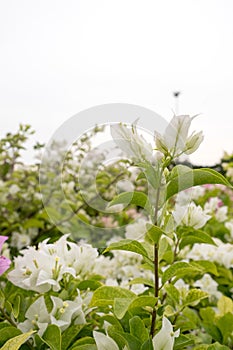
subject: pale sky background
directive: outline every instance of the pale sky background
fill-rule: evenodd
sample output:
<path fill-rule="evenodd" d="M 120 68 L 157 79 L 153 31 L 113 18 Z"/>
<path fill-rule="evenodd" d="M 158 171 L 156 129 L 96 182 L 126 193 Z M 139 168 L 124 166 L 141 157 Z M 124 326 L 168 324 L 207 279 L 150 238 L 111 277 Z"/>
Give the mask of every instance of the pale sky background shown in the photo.
<path fill-rule="evenodd" d="M 1 136 L 8 131 L 16 131 L 19 123 L 30 123 L 36 131 L 35 140 L 46 142 L 63 122 L 81 110 L 104 103 L 121 102 L 136 104 L 152 109 L 168 120 L 172 117 L 172 111 L 175 105 L 172 93 L 175 89 L 182 91 L 179 103 L 181 113 L 192 114 L 203 113 L 193 122 L 195 130 L 204 130 L 205 140 L 200 149 L 191 159 L 196 163 L 215 164 L 223 154 L 223 150 L 233 153 L 233 4 L 231 0 L 83 0 L 0 0 L 0 94 Z"/>

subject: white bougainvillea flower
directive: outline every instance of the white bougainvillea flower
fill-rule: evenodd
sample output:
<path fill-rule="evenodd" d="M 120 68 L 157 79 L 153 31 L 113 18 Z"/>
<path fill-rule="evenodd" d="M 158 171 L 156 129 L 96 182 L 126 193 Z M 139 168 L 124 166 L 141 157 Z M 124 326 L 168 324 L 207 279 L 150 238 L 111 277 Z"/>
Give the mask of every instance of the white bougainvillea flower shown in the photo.
<path fill-rule="evenodd" d="M 147 231 L 146 225 L 147 223 L 148 222 L 144 219 L 141 218 L 131 224 L 129 224 L 126 226 L 125 237 L 128 239 L 136 240 L 140 241 L 143 240 Z"/>
<path fill-rule="evenodd" d="M 216 220 L 220 221 L 218 222 L 223 222 L 227 220 L 227 216 L 228 208 L 227 206 L 223 206 L 223 202 L 217 197 L 212 197 L 205 203 L 204 207 L 204 211 L 208 214 L 215 216 Z"/>
<path fill-rule="evenodd" d="M 14 261 L 15 267 L 8 275 L 8 279 L 15 285 L 27 290 L 32 290 L 40 293 L 44 293 L 52 289 L 55 291 L 61 290 L 60 282 L 63 278 L 64 274 L 69 274 L 74 277 L 83 278 L 88 277 L 94 268 L 97 256 L 98 256 L 98 251 L 90 245 L 83 242 L 77 244 L 67 241 L 68 235 L 64 235 L 56 242 L 49 245 L 48 240 L 46 240 L 39 244 L 38 249 L 34 247 L 29 247 L 20 251 L 22 255 L 15 258 Z"/>
<path fill-rule="evenodd" d="M 18 324 L 18 328 L 23 332 L 27 332 L 33 329 L 37 330 L 41 337 L 49 324 L 55 324 L 63 331 L 68 328 L 71 323 L 78 324 L 82 324 L 86 323 L 85 317 L 82 308 L 82 301 L 81 297 L 78 297 L 73 301 L 68 300 L 64 301 L 57 297 L 51 296 L 51 300 L 53 304 L 52 312 L 48 312 L 43 295 L 32 304 L 30 306 L 26 312 L 25 315 L 26 320 Z"/>
<path fill-rule="evenodd" d="M 197 150 L 203 140 L 203 133 L 201 132 L 195 133 L 194 131 L 189 137 L 188 134 L 192 119 L 195 117 L 191 117 L 187 115 L 181 115 L 177 116 L 175 115 L 165 130 L 164 135 L 162 135 L 156 132 L 155 135 L 155 141 L 157 149 L 164 154 L 169 155 L 173 158 L 180 156 L 183 153 L 187 154 L 191 154 Z"/>
<path fill-rule="evenodd" d="M 193 227 L 193 228 L 198 229 L 202 228 L 211 217 L 209 214 L 208 216 L 198 204 L 198 206 L 193 202 L 192 201 L 189 205 L 185 206 L 181 206 L 177 205 L 175 206 L 175 210 L 173 211 L 173 215 L 176 225 L 177 226 L 181 225 Z"/>
<path fill-rule="evenodd" d="M 119 350 L 119 348 L 115 341 L 107 335 L 103 334 L 104 333 L 94 331 L 93 334 L 96 344 L 98 350 Z"/>
<path fill-rule="evenodd" d="M 136 121 L 131 127 L 127 127 L 127 125 L 120 123 L 115 124 L 111 125 L 111 134 L 114 141 L 130 158 L 138 163 L 143 162 L 153 162 L 154 159 L 153 154 L 153 149 L 150 143 L 145 140 L 143 136 L 138 134 L 136 126 Z"/>
<path fill-rule="evenodd" d="M 179 336 L 180 332 L 180 330 L 178 330 L 174 332 L 173 329 L 172 325 L 168 319 L 164 316 L 162 322 L 162 327 L 160 331 L 155 335 L 152 341 L 153 341 L 153 346 L 154 350 L 172 350 L 174 345 L 174 342 L 175 338 Z"/>

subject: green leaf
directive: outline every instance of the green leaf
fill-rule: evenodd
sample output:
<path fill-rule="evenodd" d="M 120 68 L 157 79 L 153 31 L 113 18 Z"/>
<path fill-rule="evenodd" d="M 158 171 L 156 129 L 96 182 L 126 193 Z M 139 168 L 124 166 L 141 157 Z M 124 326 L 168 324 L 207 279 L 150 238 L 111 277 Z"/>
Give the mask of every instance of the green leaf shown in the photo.
<path fill-rule="evenodd" d="M 20 295 L 17 295 L 15 298 L 12 310 L 13 316 L 17 319 L 19 315 L 20 307 L 20 301 L 21 303 Z"/>
<path fill-rule="evenodd" d="M 191 339 L 187 336 L 181 334 L 178 338 L 175 338 L 174 346 L 174 350 L 180 350 L 186 348 L 186 346 L 190 345 L 194 343 L 193 339 Z"/>
<path fill-rule="evenodd" d="M 103 253 L 105 253 L 112 250 L 119 250 L 130 251 L 141 255 L 144 257 L 148 258 L 148 254 L 146 250 L 143 246 L 142 244 L 137 241 L 128 239 L 123 239 L 125 240 L 120 240 L 122 241 L 112 243 L 109 247 L 107 247 Z"/>
<path fill-rule="evenodd" d="M 33 227 L 42 228 L 43 230 L 44 226 L 44 222 L 42 220 L 34 219 L 36 218 L 32 218 L 28 219 L 26 222 L 25 221 L 23 225 L 24 229 L 27 229 Z"/>
<path fill-rule="evenodd" d="M 65 350 L 75 341 L 78 336 L 79 332 L 83 329 L 84 325 L 71 325 L 64 331 L 62 335 L 62 339 L 61 348 Z"/>
<path fill-rule="evenodd" d="M 43 335 L 42 340 L 49 346 L 51 350 L 61 350 L 61 333 L 60 329 L 57 325 L 51 324 L 49 324 Z"/>
<path fill-rule="evenodd" d="M 219 274 L 216 266 L 213 262 L 205 260 L 201 260 L 197 261 L 192 261 L 191 260 L 190 265 L 199 268 L 197 269 L 202 269 L 202 274 L 206 273 L 210 273 L 216 276 L 220 275 Z"/>
<path fill-rule="evenodd" d="M 217 327 L 219 328 L 223 337 L 223 343 L 227 344 L 228 339 L 232 337 L 233 333 L 233 314 L 229 312 L 217 319 L 216 322 Z"/>
<path fill-rule="evenodd" d="M 148 332 L 143 321 L 142 320 L 139 316 L 135 316 L 129 321 L 130 329 L 130 334 L 131 334 L 137 338 L 144 343 L 147 339 L 148 341 L 149 336 Z"/>
<path fill-rule="evenodd" d="M 179 304 L 180 298 L 180 293 L 178 289 L 172 284 L 166 284 L 165 287 L 165 289 L 168 295 L 175 303 L 175 304 Z"/>
<path fill-rule="evenodd" d="M 154 349 L 151 339 L 149 339 L 144 343 L 143 343 L 140 349 L 141 350 L 154 350 Z"/>
<path fill-rule="evenodd" d="M 32 334 L 36 332 L 34 331 L 30 331 L 30 332 L 23 334 L 21 334 L 8 340 L 0 349 L 1 350 L 18 350 L 21 346 L 21 345 L 25 343 Z"/>
<path fill-rule="evenodd" d="M 69 350 L 71 350 L 76 347 L 81 345 L 94 344 L 95 344 L 95 342 L 93 338 L 91 337 L 87 337 L 89 336 L 81 338 L 76 341 L 75 342 L 72 346 L 71 349 L 69 346 Z M 67 348 L 63 348 L 63 347 L 61 348 L 65 350 Z"/>
<path fill-rule="evenodd" d="M 183 304 L 183 306 L 187 306 L 190 305 L 194 306 L 198 303 L 203 299 L 207 298 L 209 295 L 208 293 L 203 291 L 199 289 L 192 289 L 188 291 L 188 293 L 185 298 Z"/>
<path fill-rule="evenodd" d="M 146 237 L 147 238 L 154 244 L 158 244 L 159 241 L 162 234 L 165 234 L 163 230 L 161 230 L 161 228 L 155 225 L 149 224 L 146 225 L 147 230 Z"/>
<path fill-rule="evenodd" d="M 10 339 L 19 335 L 21 335 L 21 331 L 18 329 L 12 326 L 8 326 L 10 327 L 5 327 L 1 329 L 0 330 L 0 346 L 4 345 L 6 341 Z"/>
<path fill-rule="evenodd" d="M 132 301 L 132 299 L 130 298 L 115 298 L 114 301 L 114 309 L 113 307 L 114 313 L 118 319 L 122 319 L 126 313 Z"/>
<path fill-rule="evenodd" d="M 224 345 L 221 345 L 221 344 L 217 342 L 213 344 L 208 346 L 207 350 L 229 350 L 230 348 Z"/>
<path fill-rule="evenodd" d="M 142 174 L 144 175 L 138 176 L 137 180 L 141 178 L 146 178 L 153 188 L 156 189 L 158 188 L 160 183 L 159 178 L 159 174 L 158 176 L 159 171 L 156 171 L 155 167 L 153 166 L 149 163 L 145 164 L 142 164 L 143 169 L 144 169 Z"/>
<path fill-rule="evenodd" d="M 192 170 L 191 168 L 185 167 L 186 169 L 182 168 L 176 169 L 177 173 L 173 176 L 168 184 L 167 188 L 167 192 L 166 199 L 168 199 L 174 195 L 182 191 L 191 187 L 206 184 L 221 184 L 232 188 L 231 184 L 227 180 L 224 176 L 217 172 L 213 170 L 208 168 L 196 169 Z"/>
<path fill-rule="evenodd" d="M 158 299 L 152 296 L 146 296 L 142 295 L 133 299 L 131 298 L 116 298 L 114 301 L 114 305 L 113 309 L 115 314 L 118 319 L 122 319 L 128 310 L 135 308 L 140 308 L 148 306 L 153 307 L 154 307 Z"/>
<path fill-rule="evenodd" d="M 125 204 L 130 205 L 128 204 L 133 204 L 140 207 L 144 208 L 149 213 L 151 212 L 151 208 L 149 200 L 147 196 L 147 195 L 142 192 L 135 191 L 133 192 L 126 192 L 122 193 L 117 196 L 110 202 L 109 207 L 118 204 Z"/>
<path fill-rule="evenodd" d="M 53 302 L 50 296 L 46 294 L 44 297 L 44 300 L 48 313 L 51 313 L 54 305 L 53 306 Z"/>
<path fill-rule="evenodd" d="M 229 313 L 233 313 L 233 302 L 229 297 L 223 296 L 218 300 L 217 306 L 219 310 L 221 316 L 222 315 L 223 315 L 229 312 Z"/>
<path fill-rule="evenodd" d="M 124 346 L 122 347 L 123 349 L 125 344 L 129 349 L 137 350 L 140 350 L 141 346 L 141 341 L 136 337 L 128 333 L 122 332 L 114 332 L 110 330 L 109 329 L 109 334 L 116 342 L 118 345 L 119 343 Z"/>
<path fill-rule="evenodd" d="M 120 322 L 115 316 L 107 314 L 108 315 L 104 314 L 100 319 L 102 320 L 100 321 L 106 321 L 112 325 L 119 331 L 123 331 L 123 330 L 122 326 Z"/>
<path fill-rule="evenodd" d="M 142 284 L 146 286 L 153 287 L 154 287 L 154 282 L 151 280 L 144 278 L 139 277 L 134 279 L 130 281 L 129 280 L 129 285 L 140 284 Z"/>
<path fill-rule="evenodd" d="M 196 268 L 198 267 L 193 267 L 189 264 L 185 262 L 178 262 L 168 267 L 163 274 L 162 278 L 162 282 L 163 284 L 170 280 L 171 278 L 176 277 L 177 279 L 185 276 L 189 274 L 190 273 L 196 272 L 200 272 L 203 270 Z"/>
<path fill-rule="evenodd" d="M 136 296 L 134 293 L 129 290 L 119 287 L 107 286 L 103 286 L 94 291 L 91 302 L 90 303 L 90 307 L 97 306 L 104 306 L 113 305 L 115 297 L 116 298 L 135 298 Z"/>
<path fill-rule="evenodd" d="M 171 264 L 173 262 L 174 258 L 174 254 L 170 244 L 169 245 L 168 241 L 166 237 L 164 237 L 160 240 L 159 247 L 159 262 L 164 261 L 165 261 L 169 264 Z"/>
<path fill-rule="evenodd" d="M 214 241 L 209 234 L 205 232 L 200 230 L 197 230 L 193 231 L 193 230 L 190 232 L 185 232 L 185 234 L 183 234 L 179 246 L 180 249 L 183 249 L 185 246 L 190 245 L 197 243 L 203 243 L 207 244 L 216 245 Z"/>
<path fill-rule="evenodd" d="M 74 347 L 74 348 L 71 349 L 73 350 L 97 350 L 97 349 L 96 345 L 92 344 L 82 344 L 84 345 L 79 345 Z"/>
<path fill-rule="evenodd" d="M 101 282 L 94 280 L 84 280 L 86 281 L 81 281 L 77 286 L 78 289 L 81 290 L 87 290 L 89 288 L 91 290 L 95 290 L 103 285 Z"/>
<path fill-rule="evenodd" d="M 221 342 L 222 340 L 222 336 L 220 331 L 216 325 L 215 322 L 216 321 L 215 314 L 214 310 L 210 307 L 206 307 L 208 308 L 204 308 L 200 309 L 200 313 L 202 320 L 203 318 L 203 322 L 202 324 L 208 334 L 210 334 L 215 341 L 217 341 Z"/>

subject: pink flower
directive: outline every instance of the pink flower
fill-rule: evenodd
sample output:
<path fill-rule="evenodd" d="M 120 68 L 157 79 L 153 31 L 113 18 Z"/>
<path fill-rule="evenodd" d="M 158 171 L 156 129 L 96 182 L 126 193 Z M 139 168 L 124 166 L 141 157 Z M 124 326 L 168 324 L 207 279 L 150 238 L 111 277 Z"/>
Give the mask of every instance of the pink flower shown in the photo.
<path fill-rule="evenodd" d="M 0 256 L 0 275 L 2 275 L 9 267 L 11 263 L 10 259 L 7 258 L 3 256 Z M 0 236 L 0 251 L 1 251 L 3 244 L 8 238 L 7 236 Z"/>

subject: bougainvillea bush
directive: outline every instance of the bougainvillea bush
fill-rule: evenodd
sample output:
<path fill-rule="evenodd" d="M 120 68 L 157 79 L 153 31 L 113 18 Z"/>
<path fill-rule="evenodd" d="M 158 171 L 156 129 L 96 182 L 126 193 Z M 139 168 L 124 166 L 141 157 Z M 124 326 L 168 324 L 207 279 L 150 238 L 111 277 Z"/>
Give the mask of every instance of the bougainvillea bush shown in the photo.
<path fill-rule="evenodd" d="M 233 194 L 230 182 L 222 175 L 208 168 L 194 169 L 176 163 L 182 154 L 191 154 L 198 148 L 203 139 L 202 132 L 189 134 L 192 119 L 188 116 L 174 116 L 163 135 L 156 133 L 152 147 L 139 133 L 136 125 L 113 124 L 110 128 L 115 143 L 127 153 L 128 161 L 123 160 L 100 169 L 100 174 L 97 180 L 100 192 L 109 200 L 109 208 L 121 206 L 121 212 L 109 215 L 94 210 L 82 200 L 75 174 L 84 155 L 88 150 L 88 137 L 83 141 L 87 148 L 73 155 L 69 154 L 66 163 L 65 191 L 73 205 L 74 215 L 71 219 L 74 226 L 78 216 L 96 228 L 109 227 L 112 237 L 97 236 L 101 243 L 101 247 L 91 241 L 88 229 L 77 223 L 77 230 L 85 230 L 78 234 L 69 234 L 70 221 L 59 217 L 57 226 L 52 223 L 41 202 L 37 173 L 39 164 L 29 167 L 18 164 L 19 150 L 26 138 L 25 133 L 30 129 L 21 127 L 19 134 L 9 136 L 2 141 L 1 219 L 0 296 L 0 349 L 102 350 L 110 350 L 233 349 L 233 244 Z M 126 187 L 122 181 L 120 194 L 114 188 L 114 184 L 126 176 L 130 180 Z M 7 153 L 9 143 L 15 143 L 15 154 Z M 122 230 L 114 231 L 117 226 L 122 226 Z M 63 224 L 66 229 L 60 230 Z"/>

